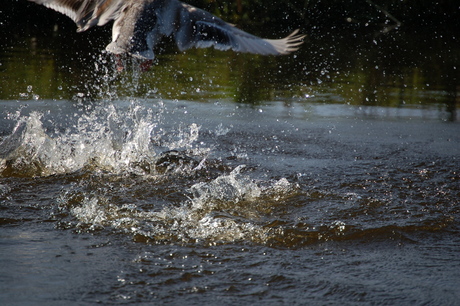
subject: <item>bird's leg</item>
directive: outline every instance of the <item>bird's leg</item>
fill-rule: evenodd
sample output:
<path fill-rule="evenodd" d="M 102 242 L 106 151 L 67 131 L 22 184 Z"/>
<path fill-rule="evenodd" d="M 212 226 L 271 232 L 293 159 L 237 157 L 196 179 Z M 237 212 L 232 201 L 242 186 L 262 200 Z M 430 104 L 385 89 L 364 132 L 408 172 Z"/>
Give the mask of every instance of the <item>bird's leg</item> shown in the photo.
<path fill-rule="evenodd" d="M 141 62 L 140 66 L 140 70 L 143 72 L 149 71 L 153 63 L 153 60 L 146 60 L 142 62 Z"/>
<path fill-rule="evenodd" d="M 117 71 L 120 72 L 124 70 L 124 65 L 122 60 L 121 55 L 117 54 L 114 54 L 115 62 L 115 66 Z"/>

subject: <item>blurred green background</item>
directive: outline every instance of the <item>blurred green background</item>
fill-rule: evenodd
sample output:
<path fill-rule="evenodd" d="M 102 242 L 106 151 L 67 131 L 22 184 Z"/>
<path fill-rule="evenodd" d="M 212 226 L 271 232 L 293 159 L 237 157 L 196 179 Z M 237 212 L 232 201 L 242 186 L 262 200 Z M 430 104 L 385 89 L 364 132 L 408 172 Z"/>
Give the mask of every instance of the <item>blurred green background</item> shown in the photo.
<path fill-rule="evenodd" d="M 76 33 L 76 26 L 70 18 L 39 5 L 23 0 L 2 0 L 0 23 L 2 34 L 0 38 L 0 99 L 70 99 L 130 96 L 207 101 L 225 100 L 248 103 L 275 101 L 310 103 L 340 103 L 399 107 L 403 105 L 434 105 L 447 110 L 453 119 L 460 104 L 460 45 L 459 41 L 460 5 L 458 0 L 442 1 L 397 0 L 389 1 L 350 0 L 338 1 L 305 1 L 283 0 L 267 2 L 260 0 L 191 0 L 186 2 L 211 12 L 249 32 L 266 38 L 280 38 L 298 28 L 306 35 L 305 44 L 292 55 L 280 57 L 267 57 L 206 49 L 179 52 L 173 44 L 167 42 L 156 51 L 157 59 L 151 71 L 141 74 L 128 73 L 117 75 L 110 69 L 114 60 L 102 51 L 110 41 L 112 26 L 96 27 L 82 33 Z"/>

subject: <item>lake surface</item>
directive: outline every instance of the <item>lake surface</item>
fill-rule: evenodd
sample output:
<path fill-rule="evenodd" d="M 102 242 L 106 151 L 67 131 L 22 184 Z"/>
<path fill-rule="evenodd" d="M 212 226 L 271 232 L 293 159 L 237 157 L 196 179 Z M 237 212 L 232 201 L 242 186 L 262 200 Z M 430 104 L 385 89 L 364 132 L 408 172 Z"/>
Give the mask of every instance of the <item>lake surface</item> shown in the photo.
<path fill-rule="evenodd" d="M 166 44 L 150 71 L 141 73 L 134 62 L 127 59 L 125 72 L 115 72 L 113 58 L 101 51 L 109 40 L 105 29 L 76 35 L 65 23 L 38 29 L 33 27 L 19 28 L 1 39 L 0 57 L 0 303 L 45 305 L 138 304 L 314 304 L 403 304 L 454 305 L 460 300 L 460 203 L 459 46 L 457 38 L 396 30 L 384 35 L 350 33 L 310 35 L 300 51 L 288 57 L 263 57 L 210 50 L 191 50 L 181 54 Z"/>

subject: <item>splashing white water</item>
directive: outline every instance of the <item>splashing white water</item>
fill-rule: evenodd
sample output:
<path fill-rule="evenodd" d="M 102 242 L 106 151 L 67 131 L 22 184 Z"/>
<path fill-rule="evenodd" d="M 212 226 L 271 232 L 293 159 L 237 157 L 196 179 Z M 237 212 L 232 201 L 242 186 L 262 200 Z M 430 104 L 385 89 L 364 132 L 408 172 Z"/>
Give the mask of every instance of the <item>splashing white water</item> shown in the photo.
<path fill-rule="evenodd" d="M 63 192 L 58 202 L 59 210 L 68 210 L 77 221 L 76 227 L 91 230 L 102 228 L 109 228 L 132 235 L 137 240 L 146 240 L 154 242 L 165 241 L 176 243 L 189 243 L 204 242 L 210 244 L 232 242 L 244 240 L 262 243 L 271 238 L 272 230 L 257 221 L 263 217 L 281 198 L 274 199 L 273 193 L 286 195 L 296 191 L 296 186 L 283 179 L 266 184 L 262 187 L 246 175 L 240 173 L 244 166 L 237 168 L 229 174 L 223 174 L 212 180 L 195 184 L 183 192 L 190 192 L 190 198 L 176 205 L 166 206 L 157 211 L 151 210 L 146 211 L 134 204 L 119 204 L 112 202 L 115 195 L 98 191 L 88 191 L 77 200 L 75 194 L 70 191 Z"/>
<path fill-rule="evenodd" d="M 246 168 L 243 164 L 230 171 L 224 164 L 210 171 L 211 163 L 207 163 L 208 157 L 214 146 L 199 141 L 201 126 L 192 122 L 186 123 L 179 119 L 176 123 L 164 122 L 165 107 L 160 103 L 156 106 L 145 107 L 135 100 L 123 106 L 108 103 L 88 106 L 59 121 L 58 117 L 39 112 L 15 116 L 16 125 L 12 133 L 4 139 L 0 147 L 0 176 L 27 176 L 71 175 L 75 177 L 75 182 L 65 187 L 58 198 L 56 219 L 63 219 L 78 230 L 94 230 L 105 228 L 128 234 L 141 241 L 192 243 L 199 241 L 207 243 L 233 242 L 239 240 L 263 242 L 270 238 L 270 230 L 260 222 L 285 196 L 294 191 L 296 187 L 285 179 L 274 181 L 259 181 L 245 174 Z M 169 198 L 157 204 L 172 186 L 179 200 L 171 202 Z M 220 125 L 205 132 L 218 137 L 228 132 Z M 174 171 L 159 171 L 159 161 L 173 167 Z M 130 200 L 138 199 L 140 194 L 146 194 L 140 204 Z M 130 182 L 130 177 L 135 177 L 140 181 Z M 172 150 L 176 153 L 167 155 L 162 154 Z M 181 167 L 175 168 L 174 162 Z"/>
<path fill-rule="evenodd" d="M 67 118 L 69 122 L 54 122 L 43 113 L 35 111 L 23 116 L 18 116 L 16 126 L 11 134 L 3 140 L 0 146 L 0 174 L 7 175 L 32 176 L 44 176 L 73 173 L 87 167 L 117 174 L 126 173 L 146 174 L 152 168 L 159 151 L 175 149 L 192 149 L 199 135 L 200 126 L 194 123 L 189 126 L 179 125 L 178 129 L 172 128 L 167 130 L 161 127 L 163 107 L 160 102 L 156 108 L 147 108 L 134 101 L 127 107 L 117 107 L 110 103 L 88 107 L 89 111 L 84 110 Z M 45 128 L 45 124 L 52 125 Z"/>

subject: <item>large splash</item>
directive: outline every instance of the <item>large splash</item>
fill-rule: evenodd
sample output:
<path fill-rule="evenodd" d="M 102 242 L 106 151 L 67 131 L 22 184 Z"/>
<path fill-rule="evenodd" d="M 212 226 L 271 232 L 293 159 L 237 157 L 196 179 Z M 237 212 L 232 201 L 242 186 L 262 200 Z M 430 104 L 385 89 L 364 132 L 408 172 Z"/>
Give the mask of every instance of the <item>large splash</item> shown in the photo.
<path fill-rule="evenodd" d="M 166 148 L 170 150 L 175 149 L 190 149 L 198 134 L 199 127 L 196 123 L 188 126 L 179 125 L 176 130 L 172 129 L 167 131 L 161 127 L 162 103 L 153 108 L 145 108 L 136 101 L 132 101 L 127 107 L 116 107 L 111 103 L 105 103 L 86 107 L 73 114 L 68 114 L 62 122 L 55 121 L 43 112 L 35 111 L 23 116 L 18 116 L 16 124 L 11 134 L 2 141 L 0 148 L 0 173 L 4 176 L 21 176 L 25 177 L 44 176 L 73 173 L 88 167 L 100 171 L 106 171 L 117 174 L 131 172 L 140 174 L 153 171 L 155 161 L 159 153 Z"/>
<path fill-rule="evenodd" d="M 164 119 L 165 112 L 169 111 L 161 101 L 147 107 L 137 100 L 126 104 L 101 103 L 87 106 L 63 116 L 64 120 L 58 121 L 58 116 L 36 111 L 16 116 L 15 126 L 10 135 L 2 140 L 0 156 L 0 172 L 3 177 L 42 177 L 59 176 L 63 181 L 62 188 L 51 214 L 60 228 L 69 228 L 79 231 L 92 231 L 107 230 L 111 233 L 120 233 L 132 236 L 135 241 L 157 243 L 223 243 L 239 241 L 267 242 L 273 234 L 273 229 L 266 226 L 266 217 L 288 196 L 296 192 L 297 187 L 284 178 L 269 180 L 254 179 L 249 174 L 251 170 L 243 164 L 231 166 L 224 164 L 221 158 L 212 157 L 213 145 L 199 141 L 202 127 L 193 122 L 186 124 L 181 120 L 174 122 Z M 206 131 L 207 137 L 220 137 L 230 130 L 220 124 Z"/>
<path fill-rule="evenodd" d="M 53 204 L 49 211 L 57 227 L 79 231 L 104 231 L 107 235 L 120 234 L 140 242 L 155 243 L 206 244 L 248 242 L 281 247 L 297 247 L 313 243 L 383 236 L 403 237 L 417 231 L 437 231 L 455 224 L 458 175 L 456 159 L 439 163 L 427 163 L 431 158 L 412 156 L 422 161 L 405 164 L 405 155 L 396 163 L 383 163 L 372 154 L 365 157 L 362 163 L 353 162 L 353 166 L 316 172 L 317 180 L 308 174 L 296 173 L 305 167 L 284 168 L 286 153 L 300 154 L 293 161 L 303 163 L 301 151 L 290 151 L 292 138 L 297 143 L 310 143 L 311 139 L 295 134 L 295 138 L 287 137 L 281 128 L 275 139 L 266 135 L 271 132 L 263 128 L 253 133 L 238 126 L 236 120 L 222 122 L 222 109 L 218 104 L 207 116 L 195 117 L 192 105 L 174 101 L 152 100 L 144 101 L 130 100 L 79 105 L 69 109 L 52 102 L 56 109 L 37 107 L 28 113 L 26 108 L 6 114 L 12 128 L 0 145 L 0 175 L 3 179 L 0 188 L 0 197 L 10 199 L 15 191 L 9 182 L 22 181 L 39 181 L 54 185 Z M 325 137 L 322 142 L 329 148 L 331 139 Z M 270 145 L 284 150 L 272 152 Z M 272 171 L 266 168 L 279 161 Z M 319 142 L 315 140 L 312 148 L 316 149 Z M 220 115 L 213 118 L 213 111 Z M 341 159 L 345 150 L 340 150 Z"/>

